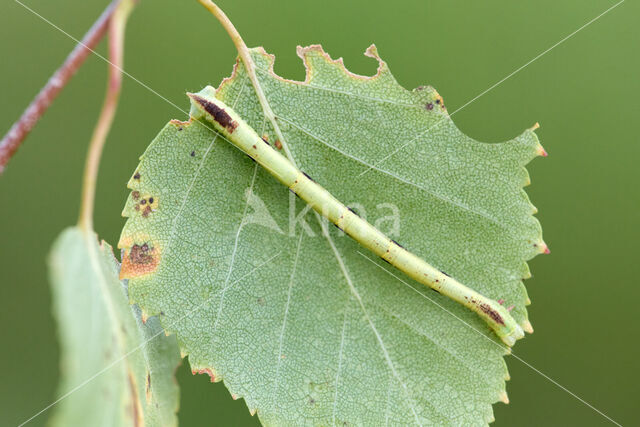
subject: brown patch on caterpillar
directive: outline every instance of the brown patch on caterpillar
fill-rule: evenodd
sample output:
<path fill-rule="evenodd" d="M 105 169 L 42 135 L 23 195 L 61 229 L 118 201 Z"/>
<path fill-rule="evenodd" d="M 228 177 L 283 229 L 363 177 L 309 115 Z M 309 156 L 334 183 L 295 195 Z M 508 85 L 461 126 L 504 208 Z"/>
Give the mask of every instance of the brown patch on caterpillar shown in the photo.
<path fill-rule="evenodd" d="M 486 314 L 498 324 L 502 325 L 506 325 L 505 324 L 504 320 L 501 315 L 487 304 L 480 304 L 479 307 L 482 311 Z"/>
<path fill-rule="evenodd" d="M 199 96 L 195 95 L 191 95 L 192 99 L 193 99 L 204 108 L 205 111 L 219 124 L 227 130 L 230 134 L 234 132 L 238 125 L 224 109 L 213 103 Z"/>
<path fill-rule="evenodd" d="M 120 279 L 139 277 L 154 272 L 157 268 L 159 264 L 159 248 L 150 246 L 147 242 L 142 244 L 134 244 L 130 249 L 126 249 L 122 261 L 120 275 Z"/>
<path fill-rule="evenodd" d="M 473 298 L 469 299 L 469 298 L 465 296 L 465 299 L 469 301 L 473 304 L 477 306 L 480 310 L 491 318 L 496 323 L 501 325 L 505 325 L 504 320 L 500 314 L 489 305 L 485 303 L 480 303 Z"/>

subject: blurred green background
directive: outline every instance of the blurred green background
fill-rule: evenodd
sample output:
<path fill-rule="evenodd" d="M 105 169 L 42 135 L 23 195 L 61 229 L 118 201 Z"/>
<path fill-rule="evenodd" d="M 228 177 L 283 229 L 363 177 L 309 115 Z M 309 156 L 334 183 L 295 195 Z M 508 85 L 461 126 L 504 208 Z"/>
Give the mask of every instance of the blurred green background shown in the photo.
<path fill-rule="evenodd" d="M 552 255 L 537 258 L 530 263 L 534 277 L 526 282 L 531 299 L 530 316 L 536 332 L 515 346 L 515 354 L 622 424 L 638 424 L 639 381 L 638 358 L 640 348 L 637 318 L 640 290 L 636 277 L 640 241 L 638 176 L 640 95 L 640 49 L 639 5 L 628 0 L 453 116 L 461 130 L 480 141 L 495 142 L 510 138 L 539 121 L 538 135 L 551 157 L 532 161 L 529 168 L 533 184 L 526 189 L 537 208 Z M 277 56 L 276 73 L 300 80 L 305 74 L 294 46 L 321 43 L 334 58 L 344 56 L 347 67 L 356 73 L 373 74 L 377 64 L 361 54 L 374 41 L 399 82 L 408 88 L 430 83 L 444 96 L 450 113 L 611 6 L 615 1 L 413 1 L 333 0 L 317 1 L 219 0 L 250 46 L 261 45 Z M 105 84 L 106 64 L 93 55 L 33 132 L 0 179 L 0 323 L 2 327 L 0 425 L 16 425 L 53 401 L 58 375 L 58 351 L 44 260 L 57 233 L 76 222 L 83 164 L 87 144 L 101 104 Z M 217 83 L 231 72 L 236 51 L 219 25 L 196 1 L 142 0 L 129 22 L 125 70 L 186 110 L 186 91 Z M 121 104 L 103 156 L 97 199 L 96 228 L 101 237 L 115 245 L 124 221 L 120 214 L 127 194 L 126 183 L 146 146 L 170 118 L 184 118 L 183 114 L 130 79 L 125 79 Z M 7 0 L 0 7 L 0 134 L 6 131 L 75 43 L 15 2 Z M 607 425 L 603 417 L 511 356 L 507 360 L 512 378 L 507 388 L 512 403 L 495 405 L 496 425 Z M 183 425 L 257 425 L 242 401 L 233 401 L 221 383 L 212 385 L 207 376 L 193 376 L 184 364 L 178 374 L 182 392 L 180 418 Z M 108 0 L 29 0 L 25 4 L 79 39 L 105 6 Z M 48 417 L 46 412 L 30 424 L 43 425 Z"/>

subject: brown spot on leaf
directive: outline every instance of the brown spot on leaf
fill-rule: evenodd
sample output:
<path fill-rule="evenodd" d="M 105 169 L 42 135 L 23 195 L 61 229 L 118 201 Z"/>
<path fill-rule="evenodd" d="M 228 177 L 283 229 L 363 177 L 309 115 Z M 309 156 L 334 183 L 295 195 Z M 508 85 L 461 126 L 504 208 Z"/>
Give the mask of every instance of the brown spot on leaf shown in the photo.
<path fill-rule="evenodd" d="M 277 138 L 274 144 L 277 149 L 280 150 L 282 149 L 282 144 L 280 140 L 278 139 Z"/>
<path fill-rule="evenodd" d="M 145 218 L 147 218 L 152 211 L 152 210 L 151 206 L 147 205 L 144 209 L 142 213 L 142 216 Z"/>
<path fill-rule="evenodd" d="M 137 172 L 135 173 L 133 178 L 136 180 L 139 180 L 140 178 L 140 174 L 141 173 Z"/>
<path fill-rule="evenodd" d="M 140 198 L 140 194 L 139 191 L 133 191 L 132 193 L 132 197 L 134 200 L 138 200 Z"/>
<path fill-rule="evenodd" d="M 157 268 L 159 264 L 159 248 L 150 246 L 148 242 L 141 244 L 134 244 L 130 249 L 126 249 L 122 262 L 120 274 L 120 279 L 136 277 L 142 276 L 154 272 Z"/>
<path fill-rule="evenodd" d="M 145 388 L 146 392 L 146 398 L 147 402 L 150 402 L 152 398 L 151 387 L 151 377 L 150 372 L 147 372 L 146 380 L 146 384 Z"/>
<path fill-rule="evenodd" d="M 427 103 L 426 105 L 426 109 L 429 110 L 433 110 L 434 106 L 433 103 Z"/>

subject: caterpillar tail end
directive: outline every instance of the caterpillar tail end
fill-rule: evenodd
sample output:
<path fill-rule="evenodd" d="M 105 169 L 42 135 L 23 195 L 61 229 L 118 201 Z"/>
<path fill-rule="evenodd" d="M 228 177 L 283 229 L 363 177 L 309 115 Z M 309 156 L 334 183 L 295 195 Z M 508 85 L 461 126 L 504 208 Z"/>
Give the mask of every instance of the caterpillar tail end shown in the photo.
<path fill-rule="evenodd" d="M 514 345 L 517 340 L 524 337 L 524 332 L 522 328 L 518 325 L 514 323 L 514 326 L 510 332 L 505 335 L 498 334 L 501 339 L 506 345 L 510 347 Z"/>
<path fill-rule="evenodd" d="M 509 347 L 513 346 L 517 340 L 522 338 L 526 335 L 523 327 L 519 325 L 511 315 L 509 309 L 505 308 L 501 301 L 494 301 L 490 300 L 480 306 L 485 318 L 489 325 L 495 332 L 498 337 Z"/>

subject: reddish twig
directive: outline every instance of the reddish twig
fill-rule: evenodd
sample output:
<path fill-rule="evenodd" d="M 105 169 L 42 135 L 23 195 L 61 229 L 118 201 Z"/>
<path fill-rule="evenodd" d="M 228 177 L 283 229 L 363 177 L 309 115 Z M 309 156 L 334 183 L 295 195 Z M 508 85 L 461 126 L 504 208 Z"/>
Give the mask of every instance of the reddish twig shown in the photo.
<path fill-rule="evenodd" d="M 63 88 L 81 66 L 94 48 L 107 32 L 110 20 L 120 0 L 113 0 L 67 57 L 63 64 L 52 76 L 24 112 L 18 121 L 14 123 L 12 127 L 0 142 L 0 174 L 2 172 L 23 141 Z"/>

